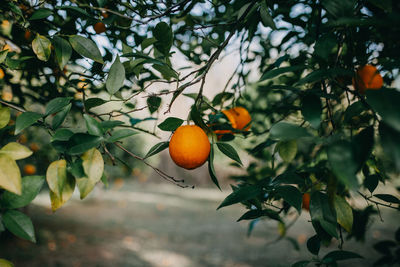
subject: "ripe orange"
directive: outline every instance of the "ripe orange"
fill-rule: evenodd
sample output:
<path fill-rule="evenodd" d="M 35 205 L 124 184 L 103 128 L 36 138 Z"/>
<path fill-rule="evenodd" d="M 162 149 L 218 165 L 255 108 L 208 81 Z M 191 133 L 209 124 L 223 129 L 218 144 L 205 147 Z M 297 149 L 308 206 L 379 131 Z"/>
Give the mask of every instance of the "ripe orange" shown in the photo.
<path fill-rule="evenodd" d="M 361 94 L 364 94 L 366 90 L 376 90 L 380 89 L 383 85 L 383 81 L 382 77 L 374 66 L 370 65 L 364 65 L 356 71 L 355 77 L 353 77 L 352 82 L 354 88 L 358 90 Z"/>
<path fill-rule="evenodd" d="M 34 152 L 37 152 L 40 148 L 38 144 L 36 143 L 32 143 L 29 145 L 30 149 Z"/>
<path fill-rule="evenodd" d="M 250 127 L 249 123 L 251 122 L 251 117 L 249 113 L 245 108 L 241 107 L 237 107 L 227 110 L 223 110 L 222 112 L 228 119 L 231 124 L 232 128 L 236 129 L 241 130 L 247 131 Z M 221 130 L 222 132 L 231 133 L 231 131 L 227 130 Z"/>
<path fill-rule="evenodd" d="M 24 38 L 28 41 L 30 41 L 32 36 L 32 32 L 28 30 L 26 30 L 24 34 Z"/>
<path fill-rule="evenodd" d="M 34 165 L 30 164 L 26 164 L 23 169 L 24 173 L 27 175 L 32 175 L 36 173 L 36 167 Z"/>
<path fill-rule="evenodd" d="M 4 45 L 2 50 L 5 51 L 3 50 L 8 50 L 8 52 L 12 52 L 12 49 L 10 45 L 9 44 L 5 44 L 7 45 Z"/>
<path fill-rule="evenodd" d="M 104 23 L 101 22 L 97 22 L 93 27 L 96 33 L 98 34 L 102 33 L 106 31 L 106 27 Z"/>
<path fill-rule="evenodd" d="M 308 211 L 311 209 L 309 209 L 310 205 L 310 195 L 309 193 L 305 193 L 304 195 L 303 193 L 302 202 L 302 208 Z"/>
<path fill-rule="evenodd" d="M 177 165 L 183 168 L 188 169 L 194 169 L 204 164 L 208 157 L 210 152 L 210 143 L 207 136 L 203 130 L 199 127 L 195 125 L 187 125 L 183 126 L 180 126 L 173 134 L 169 144 L 169 152 L 172 159 Z"/>
<path fill-rule="evenodd" d="M 3 79 L 5 75 L 4 71 L 2 71 L 4 70 L 0 68 L 0 79 Z"/>

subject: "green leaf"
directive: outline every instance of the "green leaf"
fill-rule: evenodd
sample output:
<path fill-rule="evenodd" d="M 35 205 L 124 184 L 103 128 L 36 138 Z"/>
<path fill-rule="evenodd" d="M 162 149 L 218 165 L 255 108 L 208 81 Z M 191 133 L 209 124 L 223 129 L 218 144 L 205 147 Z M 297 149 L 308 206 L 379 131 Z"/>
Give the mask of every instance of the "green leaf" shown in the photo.
<path fill-rule="evenodd" d="M 370 175 L 366 176 L 364 181 L 364 185 L 372 194 L 374 190 L 375 190 L 378 185 L 379 181 L 379 176 L 377 175 Z"/>
<path fill-rule="evenodd" d="M 384 201 L 389 203 L 400 204 L 400 200 L 396 197 L 392 195 L 388 194 L 375 194 L 374 197 L 378 198 Z"/>
<path fill-rule="evenodd" d="M 4 208 L 11 209 L 15 209 L 23 207 L 31 203 L 34 198 L 38 195 L 44 183 L 44 176 L 27 176 L 22 179 L 22 193 L 20 196 L 10 192 L 6 191 L 2 196 L 0 200 L 0 205 Z"/>
<path fill-rule="evenodd" d="M 39 34 L 37 34 L 35 39 L 32 42 L 32 48 L 39 60 L 44 61 L 48 61 L 49 57 L 50 59 L 51 49 L 51 42 L 46 37 Z"/>
<path fill-rule="evenodd" d="M 162 99 L 160 98 L 162 97 L 155 96 L 151 96 L 147 98 L 147 105 L 150 112 L 150 114 L 151 114 L 158 110 L 161 104 Z"/>
<path fill-rule="evenodd" d="M 113 132 L 113 135 L 107 138 L 107 142 L 112 143 L 113 143 L 127 137 L 137 134 L 138 133 L 130 129 L 120 129 L 122 130 L 117 130 Z"/>
<path fill-rule="evenodd" d="M 261 210 L 256 209 L 258 210 L 251 210 L 242 215 L 237 221 L 247 220 L 251 220 L 256 219 L 262 217 L 267 217 L 274 220 L 281 222 L 282 221 L 280 217 L 278 212 L 271 210 L 267 209 Z"/>
<path fill-rule="evenodd" d="M 59 160 L 52 162 L 49 166 L 46 172 L 46 178 L 49 188 L 58 198 L 62 198 L 62 195 L 64 187 L 66 183 L 67 177 L 67 171 L 66 164 L 67 164 L 65 160 Z"/>
<path fill-rule="evenodd" d="M 193 120 L 195 124 L 202 128 L 203 130 L 207 131 L 208 127 L 204 121 L 201 114 L 198 109 L 196 105 L 197 104 L 193 104 L 190 111 L 190 116 L 191 120 Z"/>
<path fill-rule="evenodd" d="M 400 92 L 394 89 L 388 89 L 384 88 L 380 90 L 367 90 L 366 95 L 368 104 L 381 116 L 383 121 L 394 129 L 400 132 L 400 104 L 399 106 L 400 100 Z"/>
<path fill-rule="evenodd" d="M 290 140 L 288 141 L 280 141 L 277 145 L 277 150 L 281 158 L 286 162 L 290 163 L 295 157 L 297 153 L 297 144 L 296 140 Z"/>
<path fill-rule="evenodd" d="M 358 116 L 363 112 L 365 111 L 365 107 L 361 101 L 359 101 L 349 105 L 344 114 L 344 122 L 348 123 L 349 122 L 350 122 L 352 118 Z"/>
<path fill-rule="evenodd" d="M 295 208 L 300 214 L 301 212 L 302 199 L 302 195 L 301 193 L 296 187 L 287 185 L 288 186 L 280 186 L 276 188 L 276 193 L 280 196 L 289 204 Z"/>
<path fill-rule="evenodd" d="M 171 80 L 169 79 L 174 78 L 178 79 L 179 77 L 176 71 L 175 71 L 169 66 L 167 66 L 156 64 L 152 67 L 162 74 L 162 77 L 167 80 Z"/>
<path fill-rule="evenodd" d="M 84 103 L 86 110 L 89 110 L 95 107 L 97 107 L 106 103 L 108 102 L 100 98 L 88 98 L 90 99 L 86 99 Z"/>
<path fill-rule="evenodd" d="M 348 251 L 340 250 L 336 250 L 338 251 L 334 251 L 330 252 L 323 257 L 322 259 L 322 263 L 326 264 L 338 261 L 350 259 L 359 258 L 363 258 L 363 257 L 356 253 Z"/>
<path fill-rule="evenodd" d="M 242 165 L 242 163 L 238 154 L 234 148 L 230 145 L 228 143 L 218 142 L 216 143 L 219 150 L 224 154 L 233 160 L 237 162 Z"/>
<path fill-rule="evenodd" d="M 265 1 L 262 1 L 260 11 L 260 15 L 262 24 L 266 27 L 269 27 L 273 29 L 274 30 L 278 29 L 277 28 L 274 22 L 272 17 L 271 16 L 268 11 L 268 8 Z"/>
<path fill-rule="evenodd" d="M 7 55 L 9 51 L 10 50 L 2 50 L 4 51 L 0 51 L 0 64 L 4 62 L 7 57 Z"/>
<path fill-rule="evenodd" d="M 158 125 L 158 129 L 159 128 L 164 131 L 174 131 L 180 126 L 181 126 L 184 121 L 184 120 L 178 118 L 172 117 L 170 117 L 168 118 Z"/>
<path fill-rule="evenodd" d="M 55 115 L 52 121 L 52 127 L 53 129 L 57 129 L 64 121 L 70 110 L 72 106 L 72 103 L 71 103 L 66 106 L 60 111 Z"/>
<path fill-rule="evenodd" d="M 213 143 L 210 147 L 210 152 L 208 160 L 208 169 L 210 176 L 210 177 L 213 182 L 218 188 L 218 189 L 222 191 L 219 184 L 214 167 L 214 147 Z"/>
<path fill-rule="evenodd" d="M 15 267 L 13 263 L 9 261 L 4 259 L 0 259 L 0 266 L 3 267 Z"/>
<path fill-rule="evenodd" d="M 3 214 L 2 219 L 4 226 L 11 232 L 15 235 L 23 239 L 29 240 L 30 241 L 36 243 L 36 240 L 33 226 L 32 222 L 30 218 L 24 214 L 16 210 L 8 210 Z"/>
<path fill-rule="evenodd" d="M 257 196 L 262 192 L 262 188 L 258 185 L 246 185 L 248 186 L 243 186 L 234 191 L 224 199 L 224 200 L 217 209 L 219 209 L 223 207 L 231 205 L 251 199 Z"/>
<path fill-rule="evenodd" d="M 72 97 L 59 97 L 52 99 L 46 106 L 45 116 L 56 113 L 60 111 L 71 102 Z"/>
<path fill-rule="evenodd" d="M 322 59 L 326 61 L 330 58 L 329 57 L 337 45 L 337 40 L 336 36 L 332 33 L 326 33 L 328 34 L 324 34 L 319 38 L 318 38 L 316 43 L 314 47 L 314 54 L 318 56 Z"/>
<path fill-rule="evenodd" d="M 303 70 L 307 67 L 303 66 L 291 66 L 287 67 L 283 67 L 275 69 L 270 70 L 264 73 L 260 79 L 259 82 L 265 81 L 265 80 L 274 78 L 284 73 L 293 72 L 301 70 Z"/>
<path fill-rule="evenodd" d="M 337 219 L 337 221 L 346 231 L 350 233 L 352 231 L 353 223 L 353 214 L 351 206 L 349 205 L 345 199 L 339 196 L 335 195 L 334 202 Z"/>
<path fill-rule="evenodd" d="M 3 154 L 4 155 L 0 154 L 0 188 L 4 188 L 6 190 L 16 194 L 21 195 L 21 187 L 22 189 L 21 180 L 21 175 L 18 166 L 14 160 L 8 156 Z"/>
<path fill-rule="evenodd" d="M 73 49 L 79 54 L 84 57 L 86 57 L 95 61 L 102 64 L 104 63 L 101 53 L 99 49 L 95 43 L 91 40 L 82 36 L 76 35 L 74 35 L 69 38 L 69 41 Z"/>
<path fill-rule="evenodd" d="M 389 159 L 392 159 L 392 161 L 398 172 L 399 170 L 400 172 L 400 136 L 399 132 L 394 129 L 386 124 L 380 121 L 379 125 L 379 129 L 380 141 L 383 148 L 383 150 Z"/>
<path fill-rule="evenodd" d="M 64 129 L 58 129 L 52 137 L 51 141 L 68 141 L 74 133 L 71 130 L 63 128 Z"/>
<path fill-rule="evenodd" d="M 300 127 L 300 126 L 285 122 L 278 122 L 271 127 L 270 132 L 270 137 L 273 139 L 284 140 L 282 141 L 292 140 L 305 137 L 311 137 L 312 135 L 304 128 Z"/>
<path fill-rule="evenodd" d="M 310 214 L 313 221 L 319 222 L 322 228 L 329 234 L 334 237 L 338 238 L 336 227 L 336 222 L 337 222 L 335 210 L 331 208 L 327 195 L 317 191 L 311 194 L 310 205 Z"/>
<path fill-rule="evenodd" d="M 336 177 L 345 185 L 349 187 L 350 189 L 354 189 L 358 188 L 358 183 L 356 175 L 357 168 L 357 164 L 354 159 L 354 155 L 351 143 L 344 141 L 339 141 L 332 144 L 327 148 L 328 161 L 329 161 L 331 168 Z"/>
<path fill-rule="evenodd" d="M 7 107 L 2 107 L 0 104 L 0 129 L 1 129 L 8 125 L 8 124 L 10 120 L 10 109 Z"/>
<path fill-rule="evenodd" d="M 322 108 L 321 100 L 319 99 L 321 98 L 316 95 L 312 94 L 307 94 L 302 98 L 302 102 L 301 111 L 303 116 L 305 120 L 309 122 L 314 129 L 318 129 L 321 122 Z"/>
<path fill-rule="evenodd" d="M 9 143 L 0 149 L 0 154 L 6 155 L 12 159 L 14 160 L 18 160 L 26 158 L 32 155 L 32 151 L 28 148 L 24 146 L 19 143 L 15 142 L 11 142 Z"/>
<path fill-rule="evenodd" d="M 80 193 L 80 198 L 83 199 L 91 192 L 96 184 L 100 181 L 104 171 L 104 162 L 101 154 L 98 150 L 93 148 L 86 152 L 82 156 L 82 166 L 86 177 L 84 177 L 77 179 L 77 185 L 79 189 Z"/>
<path fill-rule="evenodd" d="M 157 154 L 162 151 L 169 147 L 169 143 L 168 141 L 166 142 L 162 142 L 158 143 L 152 147 L 150 149 L 147 153 L 144 158 L 146 159 L 147 158 Z"/>
<path fill-rule="evenodd" d="M 37 122 L 37 121 L 43 117 L 43 115 L 38 113 L 28 111 L 21 114 L 21 115 L 17 117 L 16 122 L 15 131 L 15 135 L 19 134 L 21 131 Z"/>
<path fill-rule="evenodd" d="M 10 9 L 13 13 L 22 17 L 23 18 L 24 18 L 23 14 L 20 8 L 12 2 L 9 2 L 8 5 Z"/>
<path fill-rule="evenodd" d="M 153 30 L 153 36 L 156 38 L 157 42 L 153 44 L 155 48 L 165 55 L 169 55 L 168 54 L 173 42 L 173 35 L 172 30 L 167 23 L 163 22 L 159 22 Z"/>
<path fill-rule="evenodd" d="M 120 89 L 123 85 L 125 80 L 125 69 L 123 65 L 120 61 L 120 59 L 118 55 L 117 55 L 114 62 L 111 67 L 107 78 L 106 85 L 107 91 L 111 94 L 109 95 L 113 95 L 120 90 Z"/>
<path fill-rule="evenodd" d="M 64 66 L 67 64 L 70 59 L 72 54 L 72 50 L 71 46 L 68 41 L 60 37 L 56 36 L 54 36 L 53 40 L 53 44 L 55 49 L 55 53 L 58 64 L 60 68 L 60 70 L 63 70 Z"/>
<path fill-rule="evenodd" d="M 83 115 L 83 116 L 85 120 L 86 126 L 89 134 L 97 136 L 102 136 L 104 133 L 100 123 L 97 120 L 90 116 L 86 114 Z"/>
<path fill-rule="evenodd" d="M 100 144 L 104 139 L 100 136 L 96 136 L 88 134 L 76 133 L 78 134 L 75 134 L 70 138 L 74 144 L 69 148 L 67 152 L 71 155 L 79 155 L 92 148 L 99 146 Z"/>
<path fill-rule="evenodd" d="M 315 235 L 311 237 L 307 240 L 307 248 L 309 252 L 315 255 L 318 255 L 320 250 L 321 242 L 320 237 L 319 239 L 318 235 Z"/>
<path fill-rule="evenodd" d="M 360 133 L 353 138 L 352 142 L 354 158 L 357 164 L 357 171 L 359 171 L 363 166 L 370 156 L 371 155 L 374 144 L 374 130 L 373 126 L 370 126 L 361 131 Z"/>
<path fill-rule="evenodd" d="M 71 6 L 67 5 L 65 6 L 57 6 L 54 8 L 58 9 L 72 11 L 72 13 L 76 14 L 77 15 L 82 15 L 87 17 L 91 17 L 92 16 L 83 9 L 76 6 Z"/>
<path fill-rule="evenodd" d="M 54 13 L 50 10 L 45 8 L 41 8 L 41 9 L 36 10 L 29 19 L 30 20 L 38 20 L 46 18 L 53 14 Z"/>

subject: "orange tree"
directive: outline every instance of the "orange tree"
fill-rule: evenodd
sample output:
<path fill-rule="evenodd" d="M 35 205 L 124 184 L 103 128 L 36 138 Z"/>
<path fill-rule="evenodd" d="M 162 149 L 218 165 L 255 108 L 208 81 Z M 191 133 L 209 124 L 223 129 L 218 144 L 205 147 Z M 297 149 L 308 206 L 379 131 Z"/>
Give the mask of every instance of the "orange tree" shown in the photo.
<path fill-rule="evenodd" d="M 310 214 L 315 234 L 307 242 L 307 248 L 314 256 L 293 265 L 300 266 L 311 264 L 336 266 L 337 261 L 362 257 L 358 254 L 342 249 L 345 235 L 359 241 L 363 240 L 369 219 L 383 207 L 399 210 L 398 190 L 389 183 L 400 173 L 400 92 L 394 88 L 399 69 L 400 2 L 388 0 L 284 0 L 238 0 L 122 1 L 94 0 L 1 1 L 0 80 L 2 95 L 0 114 L 0 210 L 1 216 L 0 231 L 8 230 L 22 238 L 35 241 L 34 228 L 29 218 L 18 209 L 30 203 L 47 181 L 53 210 L 63 206 L 77 186 L 82 198 L 86 197 L 98 182 L 107 180 L 103 173 L 105 156 L 114 164 L 118 159 L 113 152 L 117 149 L 153 168 L 161 177 L 182 187 L 189 185 L 146 163 L 146 159 L 169 147 L 168 140 L 156 144 L 143 158 L 124 146 L 123 139 L 136 133 L 157 134 L 154 130 L 142 129 L 139 122 L 156 118 L 162 101 L 167 103 L 166 115 L 178 97 L 192 97 L 195 103 L 183 118 L 169 117 L 157 126 L 160 130 L 173 132 L 186 121 L 199 126 L 210 138 L 210 149 L 201 147 L 208 155 L 208 167 L 211 179 L 219 187 L 213 161 L 216 148 L 242 166 L 238 153 L 229 142 L 239 136 L 248 139 L 253 146 L 247 149 L 251 158 L 245 175 L 234 177 L 233 192 L 221 203 L 220 207 L 241 203 L 249 209 L 239 220 L 250 220 L 249 231 L 258 220 L 265 218 L 278 221 L 281 229 L 291 224 L 289 215 L 302 212 L 302 202 Z M 21 135 L 30 128 L 44 128 L 51 142 L 50 163 L 45 170 L 46 176 L 27 176 L 22 178 L 16 161 L 30 156 L 33 152 L 20 142 Z M 226 87 L 217 89 L 211 101 L 203 95 L 203 87 L 210 69 L 228 47 L 237 51 L 239 63 L 231 77 L 226 77 Z M 375 264 L 396 265 L 399 261 L 400 230 L 392 240 L 385 240 L 374 246 L 383 256 Z M 178 52 L 195 66 L 176 70 L 173 56 Z M 319 256 L 320 246 L 329 244 L 332 238 L 339 239 L 339 249 Z M 144 95 L 147 99 L 147 107 L 136 107 L 135 99 Z M 149 117 L 140 120 L 134 112 L 148 108 Z M 374 193 L 376 188 L 388 184 L 388 193 Z M 170 85 L 164 90 L 151 90 L 155 84 Z M 366 199 L 362 207 L 354 201 L 356 197 Z M 178 158 L 189 152 L 180 146 Z M 108 103 L 114 104 L 109 111 L 101 108 Z M 192 87 L 199 89 L 196 94 L 186 92 Z"/>

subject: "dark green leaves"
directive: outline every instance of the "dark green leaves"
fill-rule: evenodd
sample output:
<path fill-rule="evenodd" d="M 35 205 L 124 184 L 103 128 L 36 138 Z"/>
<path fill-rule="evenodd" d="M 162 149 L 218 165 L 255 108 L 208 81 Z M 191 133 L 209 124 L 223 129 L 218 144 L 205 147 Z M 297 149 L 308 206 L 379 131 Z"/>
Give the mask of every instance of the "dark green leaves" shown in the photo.
<path fill-rule="evenodd" d="M 168 148 L 169 144 L 169 142 L 161 142 L 157 144 L 152 147 L 145 156 L 144 158 L 147 158 L 159 153 L 160 152 L 167 148 Z"/>
<path fill-rule="evenodd" d="M 315 192 L 311 194 L 310 207 L 310 214 L 313 222 L 319 223 L 324 230 L 329 234 L 334 237 L 338 238 L 336 230 L 336 216 L 335 212 L 329 204 L 328 196 L 320 192 Z"/>
<path fill-rule="evenodd" d="M 366 176 L 364 181 L 364 185 L 372 194 L 374 190 L 375 190 L 378 185 L 379 181 L 379 176 L 377 175 L 370 175 Z"/>
<path fill-rule="evenodd" d="M 29 19 L 30 20 L 38 20 L 46 18 L 53 14 L 54 13 L 50 10 L 45 8 L 41 8 L 41 9 L 36 10 Z"/>
<path fill-rule="evenodd" d="M 114 62 L 111 67 L 107 78 L 106 85 L 107 91 L 112 95 L 114 95 L 123 86 L 125 78 L 125 69 L 123 65 L 120 61 L 119 56 L 117 55 Z"/>
<path fill-rule="evenodd" d="M 307 240 L 307 248 L 312 254 L 317 255 L 318 255 L 320 249 L 321 243 L 321 241 L 317 234 L 311 237 Z"/>
<path fill-rule="evenodd" d="M 256 209 L 258 210 L 251 210 L 242 215 L 237 221 L 246 220 L 251 220 L 256 219 L 262 217 L 267 217 L 274 220 L 282 222 L 280 221 L 282 221 L 280 217 L 278 212 L 271 210 L 267 209 L 261 210 Z"/>
<path fill-rule="evenodd" d="M 0 200 L 0 204 L 3 208 L 12 209 L 20 208 L 25 206 L 29 204 L 37 195 L 40 191 L 43 185 L 45 180 L 43 176 L 29 176 L 22 178 L 22 192 L 20 196 L 10 192 L 5 191 Z"/>
<path fill-rule="evenodd" d="M 181 126 L 184 121 L 184 120 L 178 118 L 172 117 L 170 117 L 168 118 L 158 125 L 159 128 L 164 131 L 174 131 L 180 126 Z"/>
<path fill-rule="evenodd" d="M 69 104 L 72 98 L 70 97 L 60 97 L 52 99 L 46 106 L 45 116 L 56 113 L 60 111 L 66 106 Z"/>
<path fill-rule="evenodd" d="M 159 22 L 153 30 L 153 35 L 157 41 L 154 45 L 155 48 L 165 55 L 168 55 L 173 42 L 173 34 L 171 29 L 168 24 L 164 22 Z"/>
<path fill-rule="evenodd" d="M 353 215 L 351 206 L 349 205 L 345 199 L 341 197 L 336 195 L 334 199 L 335 211 L 336 211 L 337 221 L 346 231 L 350 233 L 352 229 L 353 225 Z"/>
<path fill-rule="evenodd" d="M 352 143 L 353 149 L 354 159 L 357 164 L 357 171 L 361 169 L 364 164 L 368 159 L 370 156 L 373 148 L 374 142 L 374 130 L 373 126 L 370 126 L 361 131 L 360 133 L 353 138 Z"/>
<path fill-rule="evenodd" d="M 22 213 L 18 211 L 14 210 L 7 210 L 3 215 L 2 220 L 5 227 L 11 232 L 15 235 L 23 239 L 24 239 L 28 240 L 32 242 L 36 242 L 34 230 L 32 222 L 29 217 Z"/>
<path fill-rule="evenodd" d="M 262 1 L 261 3 L 260 10 L 260 15 L 262 24 L 266 27 L 269 27 L 273 29 L 274 30 L 278 29 L 277 28 L 275 24 L 273 19 L 269 13 L 268 8 L 266 4 L 266 1 Z"/>
<path fill-rule="evenodd" d="M 305 69 L 305 66 L 290 66 L 288 67 L 284 67 L 271 70 L 268 71 L 263 74 L 260 80 L 260 82 L 265 80 L 273 78 L 284 73 L 293 72 Z"/>
<path fill-rule="evenodd" d="M 333 172 L 340 181 L 345 185 L 352 189 L 358 188 L 358 183 L 356 175 L 355 176 L 358 166 L 354 159 L 353 149 L 351 143 L 344 141 L 339 141 L 332 144 L 327 148 L 327 152 L 328 158 L 331 168 Z"/>
<path fill-rule="evenodd" d="M 358 258 L 363 258 L 363 257 L 356 253 L 348 251 L 338 250 L 339 251 L 334 251 L 330 252 L 323 257 L 322 262 L 322 263 L 326 264 L 331 263 L 338 261 L 343 260 Z"/>
<path fill-rule="evenodd" d="M 296 187 L 292 186 L 280 186 L 276 188 L 276 193 L 280 196 L 289 204 L 295 208 L 296 208 L 299 213 L 301 213 L 302 198 L 302 194 L 301 193 Z"/>
<path fill-rule="evenodd" d="M 210 148 L 210 152 L 208 160 L 208 169 L 211 179 L 216 186 L 221 190 L 216 174 L 214 167 L 214 145 L 212 144 Z"/>
<path fill-rule="evenodd" d="M 386 202 L 396 204 L 400 204 L 400 200 L 396 197 L 392 195 L 388 194 L 375 194 L 374 197 L 378 198 Z"/>
<path fill-rule="evenodd" d="M 84 57 L 86 57 L 95 61 L 102 64 L 104 63 L 100 51 L 95 43 L 91 40 L 87 38 L 78 35 L 74 35 L 69 38 L 69 41 L 73 49 L 79 54 Z"/>
<path fill-rule="evenodd" d="M 400 94 L 397 90 L 384 88 L 380 90 L 368 90 L 366 93 L 367 97 L 367 101 L 376 112 L 381 116 L 383 121 L 394 129 L 400 132 Z"/>
<path fill-rule="evenodd" d="M 258 185 L 248 185 L 240 187 L 227 196 L 217 209 L 244 201 L 248 200 L 257 196 L 262 192 L 262 188 Z"/>
<path fill-rule="evenodd" d="M 288 141 L 281 141 L 276 145 L 276 149 L 278 152 L 281 158 L 286 162 L 290 163 L 295 157 L 296 156 L 298 147 L 297 144 L 296 140 L 290 140 Z"/>
<path fill-rule="evenodd" d="M 40 114 L 33 112 L 25 112 L 18 116 L 16 120 L 15 135 L 19 134 L 21 131 L 37 122 L 37 121 L 44 116 Z"/>
<path fill-rule="evenodd" d="M 149 110 L 151 114 L 158 110 L 160 106 L 161 102 L 162 99 L 160 97 L 156 96 L 151 96 L 147 98 L 147 105 Z"/>
<path fill-rule="evenodd" d="M 302 98 L 302 102 L 301 111 L 303 116 L 305 120 L 309 122 L 314 129 L 316 129 L 319 127 L 321 120 L 322 111 L 322 107 L 320 97 L 317 96 L 313 94 L 307 94 Z"/>
<path fill-rule="evenodd" d="M 100 98 L 89 98 L 88 100 L 87 98 L 84 104 L 86 109 L 89 110 L 93 108 L 104 104 L 108 102 Z"/>
<path fill-rule="evenodd" d="M 270 136 L 272 139 L 285 140 L 291 140 L 300 138 L 305 137 L 310 137 L 312 136 L 306 129 L 294 124 L 289 123 L 285 122 L 280 122 L 273 125 L 270 130 Z"/>
<path fill-rule="evenodd" d="M 216 143 L 219 150 L 224 154 L 235 161 L 242 165 L 242 163 L 238 154 L 234 148 L 230 145 L 228 143 L 218 142 Z"/>
<path fill-rule="evenodd" d="M 64 66 L 67 64 L 71 57 L 72 53 L 72 49 L 69 43 L 64 39 L 60 37 L 56 36 L 53 39 L 53 44 L 55 49 L 55 53 L 58 64 L 61 70 L 63 70 Z"/>

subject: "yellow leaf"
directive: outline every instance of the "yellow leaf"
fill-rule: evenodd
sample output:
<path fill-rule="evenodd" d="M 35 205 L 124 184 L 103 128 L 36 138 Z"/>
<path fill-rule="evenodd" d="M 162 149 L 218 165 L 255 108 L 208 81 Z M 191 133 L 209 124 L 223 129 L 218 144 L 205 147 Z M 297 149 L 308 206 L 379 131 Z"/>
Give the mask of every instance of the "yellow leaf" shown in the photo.
<path fill-rule="evenodd" d="M 54 192 L 50 191 L 50 197 L 52 210 L 55 211 L 65 204 L 72 196 L 75 186 L 75 179 L 72 177 L 67 177 L 65 184 L 62 191 L 62 197 L 58 197 Z"/>
<path fill-rule="evenodd" d="M 21 195 L 21 187 L 22 189 L 21 180 L 21 176 L 20 171 L 15 161 L 11 158 L 9 156 L 0 154 L 0 187 L 4 188 L 6 190 L 16 194 Z"/>
<path fill-rule="evenodd" d="M 66 161 L 64 160 L 59 160 L 51 163 L 48 168 L 46 174 L 46 179 L 50 189 L 57 197 L 61 199 L 63 191 L 63 189 L 65 185 L 67 180 L 67 176 Z"/>
<path fill-rule="evenodd" d="M 0 259 L 0 267 L 14 267 L 14 264 L 13 263 L 9 261 L 4 259 Z"/>
<path fill-rule="evenodd" d="M 5 127 L 9 123 L 10 117 L 10 109 L 7 107 L 1 107 L 0 105 L 0 129 Z"/>
<path fill-rule="evenodd" d="M 104 170 L 104 162 L 101 154 L 97 149 L 93 148 L 85 152 L 82 156 L 82 161 L 83 159 L 82 165 L 85 173 L 89 179 L 95 183 L 99 181 L 100 181 L 101 178 Z"/>
<path fill-rule="evenodd" d="M 32 151 L 28 148 L 16 142 L 11 142 L 6 145 L 0 150 L 0 154 L 4 154 L 15 160 L 18 160 L 26 158 L 32 155 Z"/>

